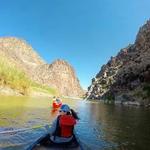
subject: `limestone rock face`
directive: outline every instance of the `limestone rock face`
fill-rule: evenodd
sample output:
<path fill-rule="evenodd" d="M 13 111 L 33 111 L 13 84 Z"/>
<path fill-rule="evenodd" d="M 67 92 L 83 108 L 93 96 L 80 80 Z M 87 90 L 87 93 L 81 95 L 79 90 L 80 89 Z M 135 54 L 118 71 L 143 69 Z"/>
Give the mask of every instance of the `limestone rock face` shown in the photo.
<path fill-rule="evenodd" d="M 58 90 L 62 95 L 75 96 L 79 96 L 83 95 L 83 91 L 79 83 L 79 81 L 76 76 L 75 73 L 74 69 L 65 61 L 64 60 L 60 60 L 58 59 L 51 64 L 47 64 L 41 65 L 36 68 L 35 79 L 36 81 L 37 79 L 40 83 L 48 85 Z"/>
<path fill-rule="evenodd" d="M 74 70 L 66 61 L 62 60 L 57 60 L 55 61 L 51 64 L 47 64 L 35 51 L 32 47 L 23 40 L 17 38 L 11 37 L 6 37 L 4 38 L 0 38 L 0 56 L 3 57 L 3 56 L 9 60 L 11 63 L 16 65 L 18 69 L 20 69 L 25 72 L 26 75 L 32 80 L 41 84 L 50 86 L 51 87 L 56 88 L 61 95 L 70 96 L 79 96 L 83 95 L 83 91 L 77 78 Z"/>
<path fill-rule="evenodd" d="M 30 76 L 32 76 L 34 74 L 33 70 L 39 65 L 45 64 L 44 60 L 36 53 L 30 45 L 29 45 L 23 40 L 17 38 L 11 37 L 7 37 L 5 38 L 0 38 L 0 56 L 4 56 L 9 59 L 8 60 L 13 62 L 19 69 L 23 70 Z"/>
<path fill-rule="evenodd" d="M 89 86 L 88 91 L 86 94 L 87 98 L 92 99 L 103 99 L 101 98 L 115 100 L 116 102 L 120 101 L 122 103 L 131 102 L 141 105 L 149 105 L 150 101 L 150 21 L 146 21 L 148 22 L 142 27 L 140 29 L 137 35 L 135 43 L 126 47 L 126 48 L 120 50 L 116 57 L 111 57 L 111 58 L 106 65 L 103 65 L 100 71 L 96 76 L 96 77 L 92 79 L 92 83 L 90 87 Z"/>

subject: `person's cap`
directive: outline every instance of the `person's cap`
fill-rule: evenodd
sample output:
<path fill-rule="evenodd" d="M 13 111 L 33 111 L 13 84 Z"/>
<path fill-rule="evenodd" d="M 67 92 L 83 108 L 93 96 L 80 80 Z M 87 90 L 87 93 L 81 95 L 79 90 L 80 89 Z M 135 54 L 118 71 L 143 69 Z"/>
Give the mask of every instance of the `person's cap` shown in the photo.
<path fill-rule="evenodd" d="M 68 112 L 70 111 L 70 107 L 66 104 L 63 104 L 60 108 L 61 111 Z"/>

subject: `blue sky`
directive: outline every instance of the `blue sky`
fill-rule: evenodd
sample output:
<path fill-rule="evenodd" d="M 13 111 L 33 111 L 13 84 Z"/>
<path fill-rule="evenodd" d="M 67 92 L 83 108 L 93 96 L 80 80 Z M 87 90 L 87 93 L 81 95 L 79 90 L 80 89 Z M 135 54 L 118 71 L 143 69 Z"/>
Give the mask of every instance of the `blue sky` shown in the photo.
<path fill-rule="evenodd" d="M 87 88 L 91 84 L 91 80 L 100 70 L 101 66 L 107 62 L 111 56 L 115 56 L 119 51 L 122 48 L 126 47 L 129 43 L 133 43 L 140 26 L 144 24 L 150 17 L 150 1 L 146 0 L 123 0 L 125 1 L 117 0 L 0 0 L 0 36 L 14 36 L 25 39 L 39 54 L 48 64 L 59 58 L 68 61 L 74 68 L 83 88 Z"/>

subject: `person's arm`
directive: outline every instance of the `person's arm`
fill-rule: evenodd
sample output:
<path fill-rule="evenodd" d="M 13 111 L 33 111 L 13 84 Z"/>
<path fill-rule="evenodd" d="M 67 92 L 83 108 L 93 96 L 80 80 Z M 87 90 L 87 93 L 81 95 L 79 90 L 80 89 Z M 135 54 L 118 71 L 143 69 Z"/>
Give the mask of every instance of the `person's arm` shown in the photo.
<path fill-rule="evenodd" d="M 51 127 L 49 131 L 49 135 L 50 133 L 51 135 L 55 132 L 57 123 L 57 117 L 53 122 Z"/>

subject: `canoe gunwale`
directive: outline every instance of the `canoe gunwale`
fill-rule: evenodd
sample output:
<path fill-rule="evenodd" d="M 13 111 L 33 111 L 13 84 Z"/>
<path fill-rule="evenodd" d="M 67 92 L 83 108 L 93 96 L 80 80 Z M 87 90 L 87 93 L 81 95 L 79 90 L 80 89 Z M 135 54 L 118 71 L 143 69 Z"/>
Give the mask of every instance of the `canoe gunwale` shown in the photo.
<path fill-rule="evenodd" d="M 45 145 L 44 144 L 40 144 L 43 139 L 48 138 L 46 137 L 50 135 L 48 134 L 46 134 L 42 136 L 27 149 L 28 150 L 35 150 L 39 149 L 36 147 L 43 147 L 43 149 L 52 150 L 56 150 L 54 149 L 60 150 L 58 149 L 63 150 L 61 149 L 75 150 L 75 149 L 78 150 L 83 150 L 83 149 L 78 138 L 77 139 L 77 135 L 74 134 L 73 140 L 69 142 L 65 143 L 60 143 L 58 144 L 50 141 L 50 140 L 48 141 L 52 144 L 48 145 L 43 146 Z"/>

